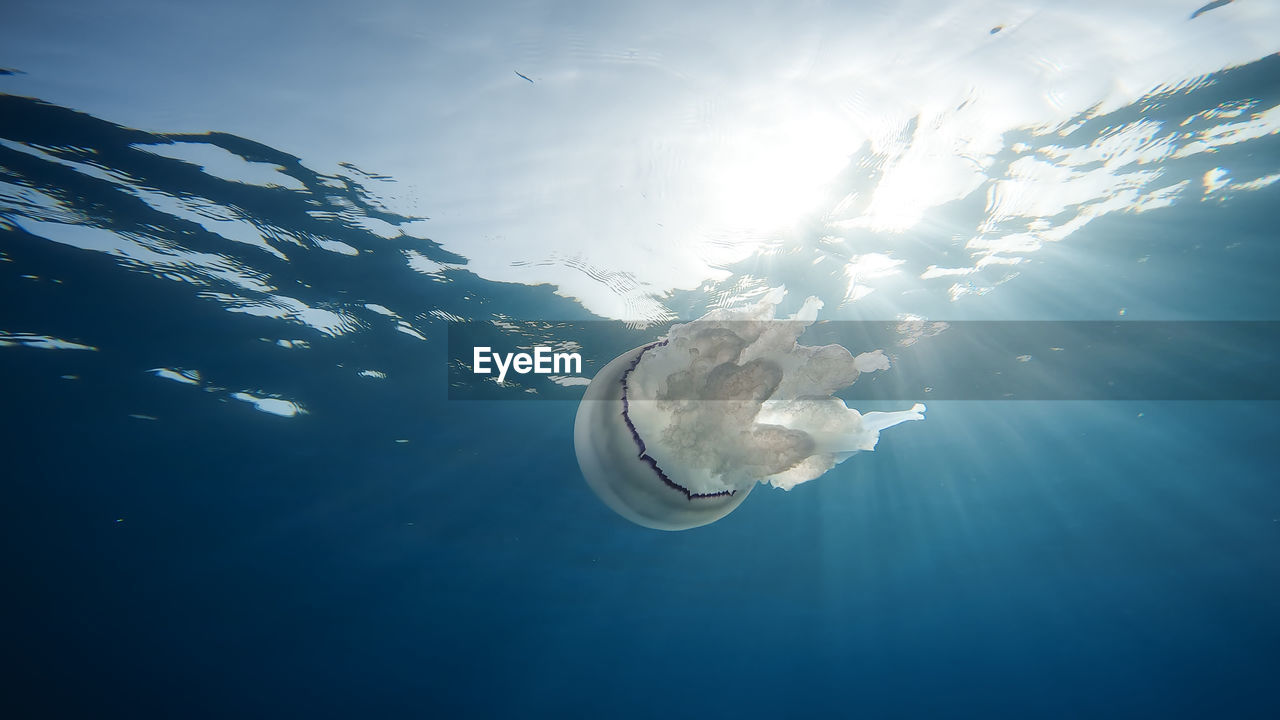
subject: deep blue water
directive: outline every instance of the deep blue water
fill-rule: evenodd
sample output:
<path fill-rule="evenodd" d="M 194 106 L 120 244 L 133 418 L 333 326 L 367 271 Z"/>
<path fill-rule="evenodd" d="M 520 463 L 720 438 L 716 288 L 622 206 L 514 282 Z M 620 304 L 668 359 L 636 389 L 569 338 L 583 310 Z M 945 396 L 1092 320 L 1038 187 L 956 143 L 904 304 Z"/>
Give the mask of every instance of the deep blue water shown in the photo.
<path fill-rule="evenodd" d="M 391 219 L 354 182 L 337 189 L 284 153 L 232 136 L 185 137 L 286 167 L 307 186 L 297 194 L 228 182 L 131 147 L 166 139 L 21 97 L 2 96 L 4 139 L 121 173 L 103 180 L 6 145 L 0 151 L 6 182 L 47 192 L 83 225 L 156 238 L 242 262 L 315 308 L 375 303 L 398 310 L 426 339 L 417 339 L 370 311 L 357 331 L 332 335 L 278 318 L 230 312 L 204 294 L 225 290 L 226 279 L 191 264 L 196 281 L 164 279 L 154 265 L 128 263 L 28 231 L 51 210 L 9 206 L 0 240 L 0 328 L 93 345 L 98 351 L 0 347 L 4 395 L 4 566 L 8 669 L 0 699 L 9 717 L 525 717 L 860 716 L 869 717 L 1274 717 L 1280 657 L 1280 493 L 1275 402 L 932 402 L 927 421 L 887 433 L 880 447 L 789 493 L 760 487 L 733 516 L 682 534 L 650 531 L 618 519 L 586 490 L 572 451 L 573 402 L 447 400 L 445 321 L 431 309 L 468 317 L 579 320 L 591 314 L 547 288 L 485 282 L 428 239 L 382 239 L 345 223 L 341 211 Z M 1102 270 L 1073 275 L 1067 249 L 1005 288 L 1013 316 L 1083 320 L 1119 304 L 1146 318 L 1277 320 L 1275 185 L 1225 202 L 1097 222 L 1070 244 Z M 362 251 L 358 257 L 293 246 L 287 263 L 164 216 L 123 190 L 129 186 L 200 195 L 300 237 L 336 237 Z M 229 395 L 262 390 L 301 402 L 307 414 L 277 418 Z M 403 266 L 402 249 L 459 266 L 435 283 Z M 150 368 L 198 368 L 200 387 L 156 378 Z M 1269 137 L 1249 157 L 1275 168 L 1276 138 Z M 1152 253 L 1141 278 L 1115 258 Z M 307 339 L 308 350 L 278 348 L 280 338 Z M 356 376 L 361 367 L 386 372 L 383 381 Z M 338 219 L 307 215 L 316 206 L 333 210 Z M 671 301 L 700 307 L 692 292 Z"/>
<path fill-rule="evenodd" d="M 11 426 L 6 535 L 12 648 L 18 651 L 10 702 L 54 714 L 192 716 L 396 713 L 689 715 L 729 710 L 750 715 L 1079 715 L 1267 716 L 1279 637 L 1274 412 L 1269 403 L 945 403 L 932 406 L 926 432 L 905 434 L 866 457 L 840 481 L 809 484 L 783 497 L 761 490 L 730 518 L 700 530 L 670 535 L 631 527 L 602 508 L 580 482 L 568 439 L 573 407 L 563 403 L 455 404 L 404 398 L 389 407 L 358 397 L 334 397 L 332 411 L 359 422 L 242 418 L 237 405 L 176 405 L 166 389 L 125 402 L 66 390 L 43 363 L 22 358 L 5 369 L 25 382 L 10 397 L 40 403 Z M 116 404 L 182 410 L 154 424 L 121 419 Z"/>

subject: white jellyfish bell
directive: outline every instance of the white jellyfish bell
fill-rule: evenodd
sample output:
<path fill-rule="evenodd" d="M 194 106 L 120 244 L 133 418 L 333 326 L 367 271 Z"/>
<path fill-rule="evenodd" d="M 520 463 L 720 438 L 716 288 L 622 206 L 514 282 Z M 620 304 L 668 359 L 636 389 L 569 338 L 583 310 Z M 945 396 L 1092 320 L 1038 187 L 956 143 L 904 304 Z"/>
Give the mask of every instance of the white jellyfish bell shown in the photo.
<path fill-rule="evenodd" d="M 859 413 L 831 394 L 853 383 L 860 373 L 888 368 L 888 360 L 880 350 L 855 357 L 840 345 L 800 346 L 796 340 L 815 319 L 822 302 L 810 297 L 788 321 L 774 321 L 774 311 L 785 293 L 777 288 L 751 308 L 737 311 L 717 310 L 691 323 L 673 326 L 664 340 L 630 350 L 609 363 L 590 382 L 575 419 L 575 451 L 588 485 L 614 511 L 639 525 L 662 530 L 682 530 L 712 523 L 734 510 L 758 482 L 785 489 L 818 477 L 858 451 L 874 450 L 882 429 L 907 421 L 923 419 L 925 407 L 918 403 L 907 411 Z"/>

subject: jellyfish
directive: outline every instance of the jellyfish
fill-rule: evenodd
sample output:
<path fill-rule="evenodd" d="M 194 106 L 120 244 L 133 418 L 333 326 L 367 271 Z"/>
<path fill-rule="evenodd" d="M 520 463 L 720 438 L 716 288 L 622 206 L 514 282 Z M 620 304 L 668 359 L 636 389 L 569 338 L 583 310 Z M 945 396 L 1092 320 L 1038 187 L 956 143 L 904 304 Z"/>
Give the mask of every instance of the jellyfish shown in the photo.
<path fill-rule="evenodd" d="M 697 320 L 672 327 L 665 338 L 627 351 L 606 365 L 591 381 L 575 415 L 575 452 L 587 484 L 610 509 L 638 525 L 661 530 L 685 530 L 718 521 L 738 507 L 758 483 L 786 490 L 818 477 L 858 452 L 874 450 L 881 430 L 924 417 L 925 406 L 919 403 L 904 411 L 858 413 L 832 394 L 854 382 L 861 373 L 887 369 L 890 361 L 880 349 L 854 356 L 842 345 L 806 346 L 797 342 L 823 305 L 811 296 L 787 321 L 773 318 L 786 290 L 776 287 L 752 307 L 740 310 L 715 310 Z"/>

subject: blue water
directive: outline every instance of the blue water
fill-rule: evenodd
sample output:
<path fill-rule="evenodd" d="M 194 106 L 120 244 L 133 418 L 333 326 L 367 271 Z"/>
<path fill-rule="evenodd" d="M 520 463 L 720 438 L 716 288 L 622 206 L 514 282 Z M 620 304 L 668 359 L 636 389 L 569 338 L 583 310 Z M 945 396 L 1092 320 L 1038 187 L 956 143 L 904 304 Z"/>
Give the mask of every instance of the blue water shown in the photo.
<path fill-rule="evenodd" d="M 13 340 L 0 350 L 3 382 L 5 673 L 0 701 L 5 717 L 1165 717 L 1274 717 L 1280 658 L 1280 497 L 1277 404 L 1264 402 L 932 402 L 925 422 L 887 432 L 879 447 L 788 493 L 761 487 L 728 519 L 687 533 L 651 532 L 616 517 L 586 489 L 572 450 L 573 401 L 449 401 L 445 317 L 583 320 L 594 316 L 550 287 L 488 282 L 430 239 L 376 237 L 353 219 L 407 220 L 379 205 L 357 175 L 325 176 L 284 152 L 236 135 L 162 136 L 26 97 L 0 95 L 0 170 L 10 187 L 35 188 L 57 203 L 20 202 L 10 193 L 0 219 L 0 330 L 55 338 L 97 348 L 52 350 Z M 1118 305 L 1145 319 L 1280 319 L 1274 220 L 1278 184 L 1236 197 L 1096 221 L 1002 288 L 1005 313 L 930 296 L 913 301 L 931 317 L 1064 320 L 1112 317 Z M 172 250 L 212 254 L 312 307 L 347 313 L 354 326 L 330 334 L 289 317 L 230 311 L 218 292 L 284 308 L 188 257 L 165 269 L 50 231 L 54 224 L 96 228 Z M 129 188 L 200 198 L 303 240 L 283 247 L 289 261 L 210 233 L 141 202 Z M 284 168 L 304 186 L 295 192 L 228 181 L 135 147 L 172 140 L 206 144 Z M 817 291 L 837 278 L 781 259 L 773 270 L 794 289 Z M 234 398 L 236 392 L 295 401 L 306 413 L 281 418 Z M 1238 165 L 1276 169 L 1275 135 L 1255 142 Z M 1259 95 L 1274 93 L 1275 58 L 1242 70 Z M 704 293 L 682 292 L 667 299 L 679 316 L 694 318 L 709 305 Z M 404 249 L 450 267 L 433 279 L 404 266 Z M 199 369 L 197 384 L 157 378 L 154 368 Z M 326 251 L 317 238 L 339 239 L 359 255 Z M 397 310 L 398 320 L 363 308 L 367 302 Z M 103 177 L 67 166 L 72 161 L 115 174 Z M 1141 275 L 1127 262 L 1148 253 Z"/>

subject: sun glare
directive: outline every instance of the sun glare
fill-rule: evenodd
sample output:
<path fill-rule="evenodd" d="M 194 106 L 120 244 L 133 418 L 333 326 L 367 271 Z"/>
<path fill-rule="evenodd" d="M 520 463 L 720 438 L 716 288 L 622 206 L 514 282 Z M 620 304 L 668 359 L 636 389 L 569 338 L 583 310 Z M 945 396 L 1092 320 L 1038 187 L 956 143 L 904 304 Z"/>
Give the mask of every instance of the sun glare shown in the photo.
<path fill-rule="evenodd" d="M 796 101 L 781 101 L 776 105 L 744 114 L 734 126 L 726 128 L 710 158 L 708 217 L 712 224 L 754 235 L 780 230 L 795 224 L 822 207 L 829 185 L 846 165 L 849 157 L 861 143 L 855 129 L 837 114 Z"/>

